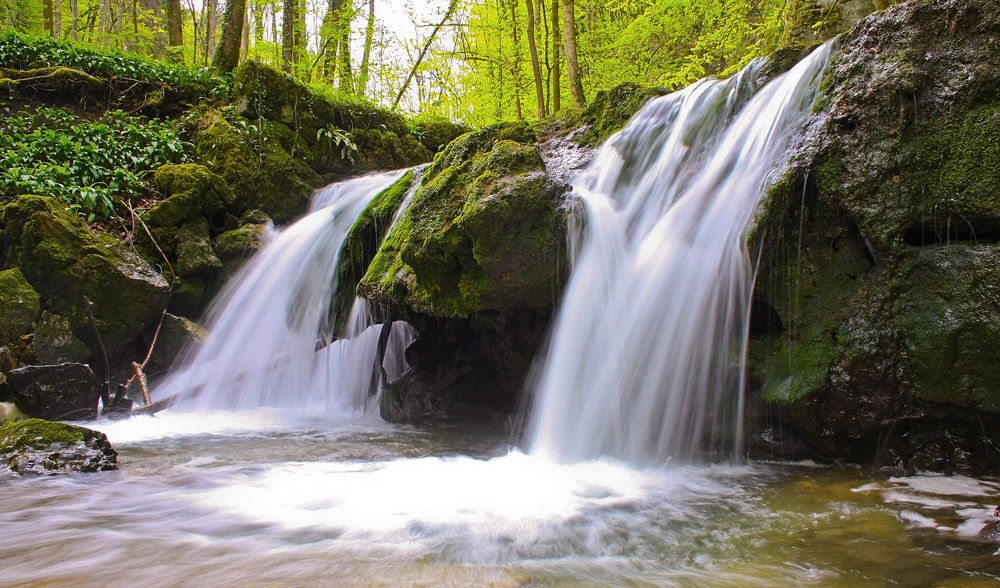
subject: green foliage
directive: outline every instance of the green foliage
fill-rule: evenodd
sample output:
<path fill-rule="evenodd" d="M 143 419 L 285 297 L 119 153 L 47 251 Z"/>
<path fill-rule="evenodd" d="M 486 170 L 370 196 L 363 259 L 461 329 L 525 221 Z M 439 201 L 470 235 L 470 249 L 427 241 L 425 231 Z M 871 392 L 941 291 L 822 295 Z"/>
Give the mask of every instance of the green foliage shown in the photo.
<path fill-rule="evenodd" d="M 88 47 L 82 43 L 28 35 L 12 31 L 0 32 L 0 65 L 21 69 L 49 66 L 63 66 L 114 79 L 154 82 L 199 95 L 217 97 L 227 96 L 232 83 L 232 76 L 215 76 L 208 68 L 188 66 L 181 64 L 170 64 L 114 49 Z"/>
<path fill-rule="evenodd" d="M 183 140 L 172 123 L 130 116 L 120 111 L 109 112 L 99 122 L 87 121 L 60 109 L 40 108 L 35 114 L 20 112 L 0 119 L 0 194 L 7 197 L 23 194 L 39 194 L 56 196 L 91 220 L 106 220 L 114 215 L 114 196 L 119 195 L 136 195 L 146 191 L 145 177 L 161 165 L 186 161 L 192 146 Z"/>
<path fill-rule="evenodd" d="M 325 140 L 329 141 L 335 149 L 339 149 L 341 159 L 348 159 L 353 163 L 358 152 L 358 147 L 351 138 L 350 133 L 343 131 L 332 126 L 328 126 L 317 130 L 317 141 Z"/>

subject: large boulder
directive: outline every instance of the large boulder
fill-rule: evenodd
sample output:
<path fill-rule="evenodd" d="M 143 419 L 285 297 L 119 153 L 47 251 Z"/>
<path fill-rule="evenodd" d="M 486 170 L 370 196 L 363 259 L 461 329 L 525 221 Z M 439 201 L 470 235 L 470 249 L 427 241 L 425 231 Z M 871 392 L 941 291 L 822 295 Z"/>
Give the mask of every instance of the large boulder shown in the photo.
<path fill-rule="evenodd" d="M 85 420 L 97 418 L 98 412 L 98 403 L 101 392 L 97 379 L 90 367 L 84 364 L 69 363 L 54 365 L 27 366 L 11 370 L 7 375 L 7 384 L 13 391 L 14 402 L 20 410 L 28 416 L 52 420 Z"/>
<path fill-rule="evenodd" d="M 405 353 L 411 370 L 389 385 L 383 396 L 382 415 L 392 421 L 430 423 L 462 421 L 501 422 L 516 408 L 525 378 L 564 283 L 566 212 L 562 202 L 566 187 L 549 179 L 532 131 L 524 124 L 496 125 L 455 139 L 425 172 L 408 208 L 394 225 L 392 220 L 412 180 L 409 174 L 373 200 L 349 234 L 341 259 L 340 286 L 357 283 L 357 291 L 371 300 L 382 319 L 409 321 L 419 334 L 417 341 Z M 350 302 L 346 298 L 338 302 L 343 308 Z"/>
<path fill-rule="evenodd" d="M 753 234 L 764 247 L 756 291 L 754 334 L 750 348 L 751 380 L 783 426 L 794 431 L 818 455 L 885 465 L 905 471 L 931 469 L 979 474 L 1000 471 L 1000 385 L 989 370 L 1000 362 L 1000 245 L 1000 38 L 1000 3 L 995 0 L 937 0 L 902 4 L 867 19 L 843 37 L 828 69 L 814 113 L 793 153 L 789 167 L 771 190 Z"/>
<path fill-rule="evenodd" d="M 19 422 L 10 421 L 0 425 L 0 465 L 15 475 L 50 475 L 63 473 L 108 471 L 117 469 L 117 454 L 103 433 L 82 427 L 33 418 Z"/>
<path fill-rule="evenodd" d="M 167 303 L 169 288 L 164 278 L 140 256 L 111 235 L 84 225 L 77 215 L 56 199 L 30 195 L 20 197 L 2 207 L 2 227 L 0 235 L 5 263 L 8 268 L 19 268 L 29 283 L 41 296 L 42 308 L 69 320 L 75 336 L 93 346 L 92 332 L 85 308 L 84 296 L 92 302 L 96 323 L 109 356 L 116 355 L 154 321 Z"/>
<path fill-rule="evenodd" d="M 554 292 L 560 291 L 563 279 L 558 272 L 565 250 L 565 212 L 560 206 L 566 188 L 549 179 L 533 134 L 523 125 L 496 125 L 454 140 L 426 172 L 409 208 L 383 241 L 358 288 L 369 298 L 393 305 L 403 316 L 411 311 L 437 317 L 468 317 L 476 313 L 551 308 Z"/>

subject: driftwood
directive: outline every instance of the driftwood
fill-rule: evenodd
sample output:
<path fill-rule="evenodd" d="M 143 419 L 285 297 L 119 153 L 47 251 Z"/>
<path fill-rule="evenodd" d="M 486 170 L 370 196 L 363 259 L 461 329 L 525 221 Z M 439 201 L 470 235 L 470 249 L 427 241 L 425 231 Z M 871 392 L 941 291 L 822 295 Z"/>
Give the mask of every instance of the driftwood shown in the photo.
<path fill-rule="evenodd" d="M 368 397 L 375 397 L 384 383 L 386 376 L 382 364 L 383 364 L 386 351 L 393 322 L 389 320 L 382 325 L 378 342 L 375 359 L 373 361 L 370 383 L 369 382 Z"/>

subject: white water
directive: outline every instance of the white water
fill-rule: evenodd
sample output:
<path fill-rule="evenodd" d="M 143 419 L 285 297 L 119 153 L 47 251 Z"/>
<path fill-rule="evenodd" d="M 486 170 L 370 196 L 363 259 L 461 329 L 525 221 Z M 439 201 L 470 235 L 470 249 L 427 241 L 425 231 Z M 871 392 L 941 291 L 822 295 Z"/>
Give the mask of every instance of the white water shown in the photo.
<path fill-rule="evenodd" d="M 789 141 L 808 113 L 831 47 L 827 44 L 757 92 L 753 64 L 729 80 L 703 80 L 682 91 L 654 100 L 600 150 L 586 171 L 571 182 L 581 205 L 574 215 L 570 246 L 573 270 L 538 379 L 529 430 L 533 451 L 569 461 L 609 455 L 636 464 L 662 464 L 671 459 L 687 460 L 706 451 L 734 453 L 740 436 L 743 359 L 754 267 L 745 242 L 747 230 L 768 179 Z"/>
<path fill-rule="evenodd" d="M 239 410 L 266 406 L 293 407 L 334 418 L 354 419 L 365 413 L 369 385 L 380 328 L 373 325 L 367 303 L 357 300 L 349 318 L 346 337 L 327 346 L 336 318 L 331 315 L 341 246 L 349 231 L 370 200 L 405 174 L 405 170 L 370 175 L 335 184 L 315 193 L 309 214 L 276 234 L 228 284 L 211 307 L 207 326 L 211 335 L 202 347 L 154 391 L 159 398 L 176 394 L 189 397 L 196 408 Z M 394 323 L 384 365 L 389 377 L 396 377 L 404 368 L 402 352 L 413 338 L 412 328 L 403 322 Z"/>

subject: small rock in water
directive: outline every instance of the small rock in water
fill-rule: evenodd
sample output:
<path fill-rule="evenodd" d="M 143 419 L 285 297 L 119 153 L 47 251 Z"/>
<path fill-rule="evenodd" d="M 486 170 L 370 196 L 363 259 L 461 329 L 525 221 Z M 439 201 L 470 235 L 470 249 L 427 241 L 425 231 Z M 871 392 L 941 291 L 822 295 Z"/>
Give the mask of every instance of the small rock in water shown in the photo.
<path fill-rule="evenodd" d="M 33 418 L 20 422 L 8 422 L 0 426 L 0 470 L 5 469 L 16 475 L 49 475 L 62 473 L 107 471 L 117 469 L 117 454 L 103 433 L 82 427 Z"/>

